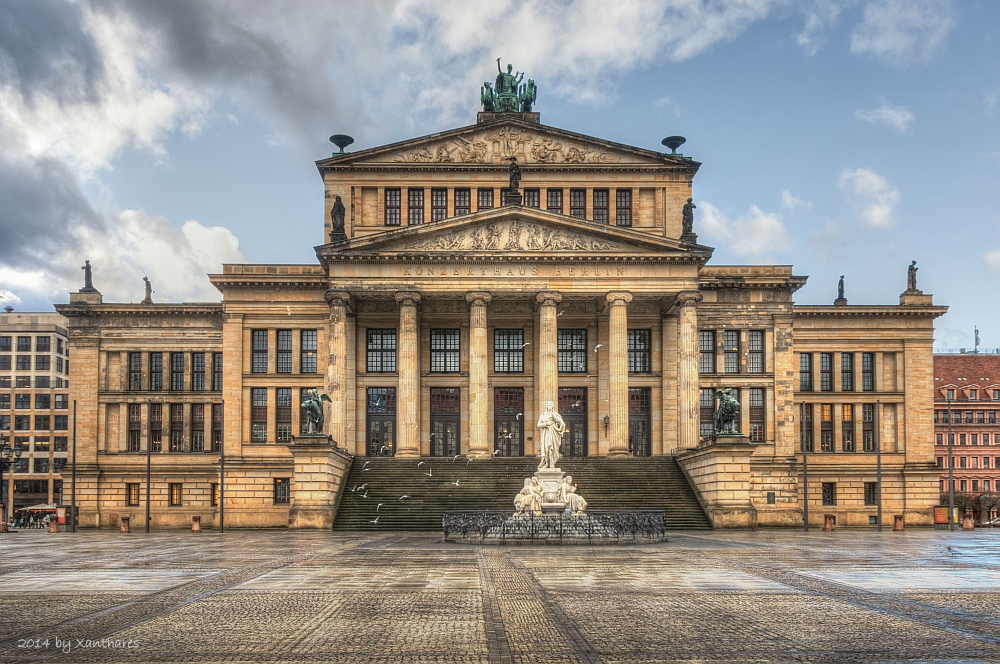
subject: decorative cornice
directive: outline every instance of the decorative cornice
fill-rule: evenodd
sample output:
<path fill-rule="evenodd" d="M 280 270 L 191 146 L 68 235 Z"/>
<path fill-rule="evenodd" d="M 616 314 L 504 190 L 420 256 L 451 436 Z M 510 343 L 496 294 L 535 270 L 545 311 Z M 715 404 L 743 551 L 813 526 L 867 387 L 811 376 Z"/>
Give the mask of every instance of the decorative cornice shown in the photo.
<path fill-rule="evenodd" d="M 793 313 L 794 317 L 804 317 L 871 318 L 901 317 L 936 318 L 945 314 L 948 310 L 948 306 L 918 306 L 896 305 L 849 305 L 845 306 L 825 305 L 793 305 Z"/>

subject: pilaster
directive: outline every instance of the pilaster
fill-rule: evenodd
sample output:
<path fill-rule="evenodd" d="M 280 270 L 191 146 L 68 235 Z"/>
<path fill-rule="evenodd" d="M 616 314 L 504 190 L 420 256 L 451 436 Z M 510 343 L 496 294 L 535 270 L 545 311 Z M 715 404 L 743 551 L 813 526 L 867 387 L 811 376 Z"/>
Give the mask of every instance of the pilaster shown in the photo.
<path fill-rule="evenodd" d="M 628 291 L 612 291 L 607 294 L 606 299 L 609 305 L 609 413 L 610 417 L 609 432 L 609 446 L 608 455 L 614 457 L 629 456 L 628 441 L 628 360 L 627 337 L 628 333 L 627 306 L 633 297 Z"/>
<path fill-rule="evenodd" d="M 330 307 L 330 315 L 328 325 L 328 355 L 326 392 L 332 401 L 329 410 L 329 434 L 338 446 L 348 447 L 346 432 L 348 384 L 348 349 L 346 323 L 348 307 L 351 303 L 351 297 L 346 291 L 328 290 L 324 296 Z"/>
<path fill-rule="evenodd" d="M 466 299 L 470 306 L 469 359 L 469 440 L 467 454 L 471 457 L 490 457 L 488 427 L 488 408 L 489 404 L 488 385 L 488 350 L 487 327 L 487 306 L 491 299 L 490 293 L 481 291 L 467 292 Z"/>
<path fill-rule="evenodd" d="M 558 361 L 557 306 L 562 300 L 561 294 L 555 291 L 542 291 L 536 295 L 536 300 L 539 304 L 539 337 L 538 342 L 539 372 L 538 383 L 539 387 L 537 396 L 540 407 L 538 413 L 545 412 L 545 404 L 550 401 L 558 404 Z"/>
<path fill-rule="evenodd" d="M 395 298 L 400 308 L 399 330 L 397 344 L 397 369 L 398 373 L 396 457 L 416 457 L 420 455 L 419 442 L 419 412 L 420 390 L 419 364 L 418 325 L 417 306 L 421 299 L 420 293 L 409 291 L 396 292 Z"/>
<path fill-rule="evenodd" d="M 678 430 L 679 436 L 678 445 L 680 449 L 693 449 L 698 446 L 699 436 L 698 330 L 697 305 L 703 298 L 698 291 L 683 291 L 677 295 L 677 305 L 679 309 L 678 336 L 679 360 L 677 364 L 678 378 L 678 409 L 679 417 Z"/>

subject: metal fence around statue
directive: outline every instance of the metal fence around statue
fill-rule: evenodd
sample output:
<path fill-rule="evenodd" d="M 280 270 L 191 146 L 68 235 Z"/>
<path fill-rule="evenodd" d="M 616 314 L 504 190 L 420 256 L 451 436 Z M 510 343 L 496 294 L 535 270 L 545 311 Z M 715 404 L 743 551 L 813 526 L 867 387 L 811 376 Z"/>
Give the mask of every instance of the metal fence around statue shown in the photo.
<path fill-rule="evenodd" d="M 590 512 L 574 515 L 550 515 L 538 516 L 531 513 L 512 515 L 506 512 L 445 512 L 442 518 L 444 540 L 483 543 L 495 543 L 504 544 L 508 542 L 527 543 L 606 543 L 619 544 L 666 541 L 664 511 L 654 510 L 640 510 L 624 512 Z"/>

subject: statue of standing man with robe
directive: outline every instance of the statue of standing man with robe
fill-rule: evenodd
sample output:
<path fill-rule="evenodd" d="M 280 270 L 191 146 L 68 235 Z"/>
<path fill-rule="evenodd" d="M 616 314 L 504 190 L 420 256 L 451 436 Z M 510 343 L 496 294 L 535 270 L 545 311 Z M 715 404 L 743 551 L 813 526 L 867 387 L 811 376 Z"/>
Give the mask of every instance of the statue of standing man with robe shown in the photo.
<path fill-rule="evenodd" d="M 549 401 L 546 405 L 546 410 L 540 415 L 537 426 L 540 430 L 540 444 L 539 448 L 541 460 L 538 466 L 538 471 L 555 469 L 559 456 L 559 449 L 565 429 L 565 422 L 559 413 L 555 411 L 553 402 Z"/>

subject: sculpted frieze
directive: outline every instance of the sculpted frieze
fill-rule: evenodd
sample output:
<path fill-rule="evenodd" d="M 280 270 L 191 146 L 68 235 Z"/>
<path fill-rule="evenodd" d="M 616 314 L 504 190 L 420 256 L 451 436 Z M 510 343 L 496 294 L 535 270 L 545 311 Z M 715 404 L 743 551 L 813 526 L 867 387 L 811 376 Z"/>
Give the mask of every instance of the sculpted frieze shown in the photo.
<path fill-rule="evenodd" d="M 513 220 L 493 223 L 477 228 L 462 229 L 418 242 L 406 248 L 416 250 L 461 251 L 579 251 L 602 252 L 624 250 L 624 246 L 616 242 L 590 237 L 579 233 Z"/>
<path fill-rule="evenodd" d="M 622 161 L 621 155 L 582 144 L 566 142 L 543 135 L 537 135 L 520 128 L 505 126 L 488 133 L 473 134 L 467 137 L 458 137 L 436 144 L 425 146 L 396 155 L 392 160 L 399 163 L 501 163 L 515 156 L 524 163 L 556 164 L 561 163 L 599 163 L 603 164 L 618 163 Z"/>

